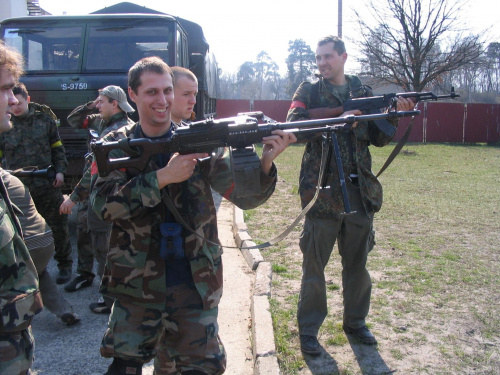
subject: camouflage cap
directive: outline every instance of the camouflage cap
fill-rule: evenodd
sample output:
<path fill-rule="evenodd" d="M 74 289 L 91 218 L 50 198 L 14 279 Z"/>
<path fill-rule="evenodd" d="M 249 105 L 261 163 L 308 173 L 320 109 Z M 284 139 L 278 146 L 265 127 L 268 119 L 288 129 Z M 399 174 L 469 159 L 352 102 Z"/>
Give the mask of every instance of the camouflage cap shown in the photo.
<path fill-rule="evenodd" d="M 135 111 L 132 106 L 128 103 L 126 95 L 123 89 L 118 86 L 111 85 L 99 90 L 99 93 L 117 101 L 119 106 L 123 111 L 128 112 L 133 112 Z"/>

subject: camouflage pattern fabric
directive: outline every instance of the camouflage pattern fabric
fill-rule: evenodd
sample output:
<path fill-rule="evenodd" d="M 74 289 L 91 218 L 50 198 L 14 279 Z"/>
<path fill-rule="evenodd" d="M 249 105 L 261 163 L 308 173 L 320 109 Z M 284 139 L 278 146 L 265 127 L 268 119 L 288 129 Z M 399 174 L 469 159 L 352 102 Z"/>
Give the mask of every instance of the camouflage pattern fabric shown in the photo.
<path fill-rule="evenodd" d="M 18 332 L 2 333 L 0 331 L 0 374 L 11 375 L 26 375 L 30 374 L 30 369 L 32 365 L 34 357 L 34 338 L 32 333 L 31 326 L 26 329 Z"/>
<path fill-rule="evenodd" d="M 79 106 L 76 108 L 68 115 L 67 120 L 71 127 L 79 129 L 87 129 L 96 131 L 100 138 L 101 138 L 108 133 L 125 125 L 130 125 L 134 123 L 125 112 L 121 112 L 113 116 L 107 121 L 103 120 L 97 109 L 88 107 L 94 102 L 89 102 L 84 105 Z M 80 202 L 87 199 L 90 189 L 90 182 L 91 178 L 89 168 L 93 158 L 88 157 L 85 164 L 82 178 L 76 186 L 70 196 L 71 200 L 74 202 Z M 89 145 L 89 154 L 91 153 L 90 144 Z"/>
<path fill-rule="evenodd" d="M 20 224 L 14 214 L 2 179 L 0 178 L 0 320 L 0 374 L 22 373 L 30 368 L 33 358 L 33 338 L 29 327 L 32 317 L 41 311 L 43 306 L 38 285 L 37 273 L 26 246 L 22 239 Z"/>
<path fill-rule="evenodd" d="M 68 163 L 65 155 L 65 151 L 57 129 L 56 121 L 49 115 L 44 112 L 36 110 L 36 103 L 30 103 L 28 115 L 22 116 L 12 116 L 12 120 L 13 127 L 8 131 L 0 134 L 0 157 L 3 157 L 2 164 L 2 168 L 13 170 L 29 166 L 36 166 L 40 169 L 44 169 L 51 165 L 55 167 L 56 173 L 65 173 Z M 20 179 L 30 190 L 32 194 L 35 189 L 51 187 L 51 182 L 46 179 L 40 178 L 35 178 L 25 177 Z"/>
<path fill-rule="evenodd" d="M 107 253 L 108 253 L 111 233 L 111 229 L 105 232 L 103 231 L 91 231 L 92 246 L 94 250 L 94 255 L 97 262 L 97 275 L 102 278 L 106 262 Z"/>
<path fill-rule="evenodd" d="M 92 210 L 88 210 L 88 198 L 91 188 L 90 181 L 91 183 L 90 166 L 93 158 L 90 155 L 91 149 L 89 144 L 89 156 L 86 160 L 82 178 L 75 187 L 70 196 L 71 201 L 79 203 L 77 218 L 77 239 L 78 261 L 77 272 L 81 275 L 89 277 L 96 277 L 93 271 L 94 257 L 98 262 L 98 268 L 97 273 L 101 277 L 104 268 L 105 258 L 109 245 L 103 241 L 109 240 L 111 228 L 110 224 L 103 222 Z M 89 102 L 84 105 L 79 106 L 72 111 L 67 118 L 68 122 L 73 128 L 84 129 L 91 129 L 97 132 L 100 137 L 125 125 L 134 123 L 124 111 L 113 116 L 107 121 L 103 120 L 96 108 L 89 108 L 89 105 L 93 102 Z M 96 234 L 90 233 L 94 231 L 100 232 Z"/>
<path fill-rule="evenodd" d="M 57 117 L 50 107 L 44 104 L 34 103 L 36 102 L 32 102 L 27 105 L 31 104 L 31 106 L 33 106 L 36 111 L 39 111 L 44 113 L 48 115 L 57 122 L 58 121 Z"/>
<path fill-rule="evenodd" d="M 94 256 L 94 251 L 92 244 L 91 237 L 88 228 L 88 200 L 85 200 L 78 202 L 76 218 L 77 222 L 77 251 L 78 255 L 77 262 L 77 273 L 83 276 L 94 279 L 95 275 L 93 272 Z"/>
<path fill-rule="evenodd" d="M 367 213 L 379 212 L 382 204 L 382 186 L 371 170 L 372 161 L 369 149 L 369 145 L 380 147 L 389 143 L 391 138 L 380 131 L 372 121 L 368 122 L 359 122 L 356 127 L 347 132 L 338 132 L 337 136 L 345 173 L 347 177 L 353 168 L 357 173 L 363 201 Z M 308 109 L 313 108 L 341 106 L 346 99 L 340 97 L 336 88 L 321 77 L 317 83 L 303 82 L 295 92 L 292 101 L 299 101 L 305 104 L 306 108 L 297 107 L 288 110 L 287 121 L 296 121 L 308 119 Z M 327 178 L 327 183 L 332 189 L 322 189 L 314 206 L 307 214 L 319 218 L 338 218 L 340 213 L 344 211 L 341 188 L 334 154 L 333 151 Z M 308 142 L 305 149 L 301 167 L 299 192 L 301 197 L 302 207 L 306 206 L 314 196 L 318 182 L 318 178 L 322 151 L 322 139 Z M 345 75 L 349 86 L 348 92 L 352 92 L 353 97 L 372 96 L 371 89 L 367 86 L 362 86 L 358 77 Z M 351 163 L 348 142 L 351 142 L 353 150 L 353 159 Z M 317 100 L 312 104 L 313 90 L 317 90 Z M 397 127 L 397 120 L 391 124 Z"/>
<path fill-rule="evenodd" d="M 107 252 L 109 248 L 109 240 L 111 232 L 111 228 L 108 223 L 103 222 L 105 228 L 110 228 L 104 231 L 102 230 L 90 230 L 88 224 L 88 213 L 91 213 L 88 209 L 88 201 L 78 202 L 77 211 L 77 242 L 78 256 L 77 273 L 83 276 L 94 279 L 95 275 L 93 271 L 94 265 L 94 259 L 97 260 L 97 275 L 102 277 L 106 260 Z"/>
<path fill-rule="evenodd" d="M 49 188 L 47 189 L 36 189 L 33 191 L 30 190 L 31 195 L 37 210 L 47 222 L 52 230 L 55 244 L 55 252 L 54 259 L 57 261 L 59 269 L 67 268 L 71 269 L 73 261 L 72 258 L 72 248 L 70 242 L 70 237 L 68 223 L 68 215 L 64 214 L 63 215 L 59 214 L 59 208 L 64 200 L 61 190 L 58 188 Z"/>
<path fill-rule="evenodd" d="M 0 175 L 5 185 L 11 200 L 22 212 L 18 217 L 23 234 L 24 240 L 36 269 L 39 279 L 39 288 L 42 295 L 44 306 L 55 315 L 59 317 L 66 313 L 74 313 L 71 305 L 66 301 L 58 290 L 55 282 L 46 270 L 48 264 L 54 253 L 54 243 L 52 231 L 40 214 L 37 211 L 27 188 L 18 178 L 5 171 L 0 168 Z"/>
<path fill-rule="evenodd" d="M 143 173 L 135 169 L 115 170 L 105 177 L 98 177 L 95 159 L 92 166 L 92 178 L 96 182 L 91 194 L 92 208 L 107 221 L 113 222 L 113 226 L 106 266 L 100 290 L 103 294 L 114 298 L 121 302 L 161 310 L 169 307 L 170 302 L 167 295 L 165 262 L 160 256 L 160 223 L 166 221 L 167 210 L 161 194 L 168 194 L 180 213 L 198 235 L 184 231 L 184 251 L 189 263 L 195 287 L 201 299 L 201 308 L 205 311 L 217 308 L 222 294 L 222 247 L 205 242 L 203 238 L 218 244 L 216 209 L 213 201 L 211 188 L 243 209 L 253 208 L 265 202 L 274 191 L 277 177 L 276 169 L 274 165 L 269 175 L 261 174 L 261 193 L 256 196 L 236 199 L 234 195 L 234 184 L 228 151 L 220 148 L 211 158 L 198 163 L 192 176 L 188 181 L 178 184 L 172 184 L 160 191 L 155 171 L 159 168 L 153 157 L 149 164 L 148 170 Z M 124 127 L 107 135 L 104 140 L 111 141 L 128 137 L 143 136 L 139 124 Z M 110 157 L 124 156 L 123 151 L 115 150 Z"/>
<path fill-rule="evenodd" d="M 2 164 L 4 168 L 14 169 L 30 166 L 36 166 L 40 169 L 44 169 L 51 165 L 55 167 L 57 173 L 65 173 L 68 164 L 63 146 L 58 132 L 56 123 L 52 116 L 43 111 L 37 109 L 40 105 L 33 103 L 29 103 L 29 113 L 24 116 L 12 116 L 13 128 L 6 132 L 0 134 L 0 152 L 3 156 Z M 47 222 L 53 231 L 56 252 L 55 258 L 58 262 L 59 268 L 71 268 L 72 262 L 67 215 L 59 215 L 59 207 L 63 200 L 62 194 L 59 188 L 53 188 L 52 183 L 46 179 L 41 178 L 24 177 L 20 179 L 29 189 L 38 211 Z"/>
<path fill-rule="evenodd" d="M 218 334 L 218 307 L 203 311 L 203 305 L 199 294 L 193 284 L 188 285 L 184 284 L 167 288 L 166 293 L 167 297 L 164 309 L 155 309 L 117 301 L 113 306 L 109 321 L 109 327 L 103 339 L 101 349 L 101 355 L 105 357 L 116 357 L 124 359 L 131 359 L 145 363 L 155 358 L 155 375 L 179 374 L 179 371 L 198 370 L 208 374 L 222 374 L 226 366 L 226 358 L 224 348 Z"/>
<path fill-rule="evenodd" d="M 204 308 L 209 309 L 218 305 L 222 291 L 222 275 L 216 262 L 222 254 L 222 248 L 203 241 L 202 237 L 218 244 L 216 212 L 212 197 L 211 188 L 243 209 L 254 208 L 266 201 L 273 192 L 276 184 L 276 170 L 274 166 L 269 176 L 261 172 L 261 195 L 235 199 L 233 178 L 228 150 L 219 150 L 220 152 L 209 159 L 198 163 L 192 176 L 187 183 L 187 189 L 183 189 L 183 184 L 170 184 L 167 189 L 159 190 L 155 170 L 159 168 L 152 158 L 149 165 L 153 172 L 143 173 L 135 169 L 115 170 L 105 177 L 98 177 L 95 160 L 92 166 L 92 175 L 96 182 L 91 194 L 91 202 L 94 210 L 106 220 L 113 222 L 110 249 L 107 260 L 108 264 L 101 287 L 102 292 L 116 298 L 126 298 L 144 304 L 162 306 L 165 300 L 165 266 L 159 250 L 161 236 L 159 224 L 165 221 L 166 209 L 162 200 L 162 193 L 168 193 L 176 207 L 199 236 L 188 233 L 185 238 L 185 253 L 190 263 L 195 284 L 203 300 Z M 105 136 L 106 141 L 122 139 L 127 137 L 134 138 L 135 125 L 122 128 Z M 109 157 L 122 157 L 126 154 L 116 149 Z M 183 202 L 188 202 L 184 213 Z"/>

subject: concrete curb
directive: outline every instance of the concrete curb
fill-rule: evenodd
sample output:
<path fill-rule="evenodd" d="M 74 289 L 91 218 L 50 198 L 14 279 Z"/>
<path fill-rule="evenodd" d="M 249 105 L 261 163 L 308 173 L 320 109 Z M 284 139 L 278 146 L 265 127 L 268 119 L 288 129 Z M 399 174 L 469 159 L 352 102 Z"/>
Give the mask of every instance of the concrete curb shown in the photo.
<path fill-rule="evenodd" d="M 259 249 L 242 249 L 241 252 L 250 268 L 255 272 L 255 280 L 254 289 L 252 295 L 251 313 L 252 319 L 252 348 L 254 364 L 254 375 L 279 375 L 280 371 L 277 358 L 269 299 L 271 295 L 272 267 L 270 263 L 264 261 Z M 237 246 L 242 247 L 248 247 L 257 245 L 251 239 L 247 226 L 244 221 L 243 211 L 233 204 L 233 233 Z"/>

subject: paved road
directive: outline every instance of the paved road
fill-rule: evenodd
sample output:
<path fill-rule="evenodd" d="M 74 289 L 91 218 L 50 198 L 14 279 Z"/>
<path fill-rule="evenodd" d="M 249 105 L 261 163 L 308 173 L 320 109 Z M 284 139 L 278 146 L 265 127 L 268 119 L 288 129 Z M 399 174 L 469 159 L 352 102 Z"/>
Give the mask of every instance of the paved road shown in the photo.
<path fill-rule="evenodd" d="M 87 306 L 98 299 L 98 280 L 94 280 L 94 286 L 72 293 L 64 292 L 63 286 L 58 286 L 82 320 L 78 325 L 67 327 L 57 318 L 46 310 L 35 317 L 33 327 L 36 344 L 33 374 L 38 375 L 95 375 L 104 373 L 111 360 L 99 356 L 99 345 L 107 324 L 107 315 L 93 314 Z M 253 284 L 253 274 L 238 249 L 226 248 L 223 256 L 224 270 L 224 294 L 221 302 L 219 315 L 220 335 L 226 348 L 228 359 L 226 374 L 237 375 L 253 375 L 253 366 L 250 337 L 250 306 Z M 232 220 L 232 205 L 219 197 L 216 201 L 218 206 L 219 236 L 223 246 L 235 246 L 231 230 Z M 152 362 L 144 366 L 143 375 L 153 374 Z M 49 272 L 55 276 L 57 271 L 55 262 L 52 260 L 49 265 Z M 76 251 L 75 238 L 72 238 L 75 260 L 76 269 Z M 74 234 L 74 217 L 71 217 L 71 230 Z"/>

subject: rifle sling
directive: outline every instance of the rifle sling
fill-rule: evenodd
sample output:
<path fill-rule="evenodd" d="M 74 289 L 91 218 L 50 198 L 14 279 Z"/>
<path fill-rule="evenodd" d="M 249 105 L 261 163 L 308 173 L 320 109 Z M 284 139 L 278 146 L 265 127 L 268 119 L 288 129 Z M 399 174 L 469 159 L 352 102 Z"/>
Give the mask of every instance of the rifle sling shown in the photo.
<path fill-rule="evenodd" d="M 323 181 L 326 168 L 328 151 L 325 151 L 327 143 L 323 142 L 322 155 L 317 187 L 313 198 L 297 217 L 281 234 L 265 243 L 259 245 L 242 247 L 234 246 L 223 246 L 227 248 L 244 249 L 256 249 L 265 248 L 271 246 L 285 238 L 302 219 L 313 206 L 318 198 L 320 189 L 321 181 Z M 223 245 L 209 240 L 197 233 L 190 226 L 182 217 L 169 196 L 165 190 L 162 195 L 162 200 L 175 218 L 177 222 L 184 226 L 185 229 L 212 245 L 221 246 Z"/>
<path fill-rule="evenodd" d="M 303 218 L 307 213 L 311 209 L 315 203 L 318 197 L 321 186 L 321 181 L 323 181 L 327 163 L 328 156 L 329 152 L 325 150 L 328 146 L 328 142 L 323 142 L 322 155 L 319 174 L 318 178 L 318 182 L 315 194 L 311 201 L 304 208 L 293 222 L 279 235 L 265 243 L 259 245 L 243 247 L 240 247 L 240 249 L 256 249 L 265 248 L 270 246 L 284 239 Z"/>
<path fill-rule="evenodd" d="M 392 162 L 399 153 L 404 145 L 405 145 L 409 137 L 415 118 L 415 116 L 413 116 L 403 136 L 394 148 L 384 164 L 376 176 L 378 178 Z"/>

